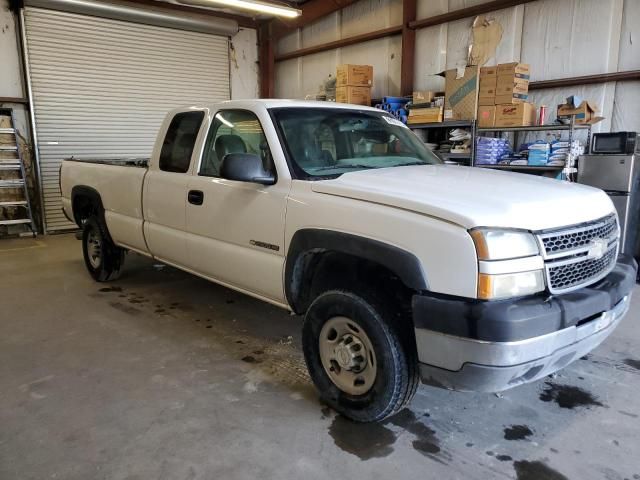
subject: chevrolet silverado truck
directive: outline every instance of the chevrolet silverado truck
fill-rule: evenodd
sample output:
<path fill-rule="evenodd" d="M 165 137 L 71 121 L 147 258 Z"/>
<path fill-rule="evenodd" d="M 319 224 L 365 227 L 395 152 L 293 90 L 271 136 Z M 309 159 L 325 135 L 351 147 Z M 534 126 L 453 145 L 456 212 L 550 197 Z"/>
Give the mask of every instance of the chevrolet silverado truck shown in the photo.
<path fill-rule="evenodd" d="M 304 316 L 301 341 L 308 370 L 324 401 L 343 415 L 359 422 L 377 421 L 391 415 L 410 402 L 420 381 L 446 389 L 497 392 L 544 377 L 588 353 L 608 336 L 627 312 L 637 269 L 634 259 L 619 253 L 619 224 L 613 205 L 605 193 L 595 188 L 533 176 L 443 164 L 407 127 L 382 110 L 322 102 L 247 100 L 176 109 L 165 116 L 150 159 L 68 159 L 61 166 L 61 187 L 64 213 L 83 230 L 82 245 L 87 270 L 97 282 L 112 281 L 120 274 L 126 251 L 136 252 Z"/>

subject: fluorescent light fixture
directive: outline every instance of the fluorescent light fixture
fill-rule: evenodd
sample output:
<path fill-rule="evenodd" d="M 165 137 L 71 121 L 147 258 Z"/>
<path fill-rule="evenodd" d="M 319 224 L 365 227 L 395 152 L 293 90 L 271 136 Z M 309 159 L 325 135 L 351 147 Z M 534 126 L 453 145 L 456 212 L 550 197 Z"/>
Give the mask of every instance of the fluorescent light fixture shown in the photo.
<path fill-rule="evenodd" d="M 256 0 L 178 0 L 176 3 L 186 4 L 205 7 L 222 6 L 272 15 L 293 18 L 297 17 L 301 15 L 301 10 L 282 5 L 275 4 Z"/>

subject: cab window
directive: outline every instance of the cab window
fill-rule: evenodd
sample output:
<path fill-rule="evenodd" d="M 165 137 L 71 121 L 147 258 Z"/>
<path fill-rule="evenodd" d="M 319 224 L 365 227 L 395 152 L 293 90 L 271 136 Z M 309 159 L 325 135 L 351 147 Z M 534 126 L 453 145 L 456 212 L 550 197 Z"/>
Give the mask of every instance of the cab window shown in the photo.
<path fill-rule="evenodd" d="M 204 117 L 204 111 L 192 111 L 175 114 L 168 128 L 160 153 L 159 168 L 164 171 L 179 173 L 184 173 L 188 171 L 197 135 Z"/>
<path fill-rule="evenodd" d="M 226 155 L 234 153 L 251 153 L 261 157 L 265 170 L 273 172 L 273 162 L 264 132 L 258 119 L 254 113 L 246 110 L 221 110 L 215 116 L 206 141 L 199 173 L 203 176 L 219 176 L 221 164 Z"/>

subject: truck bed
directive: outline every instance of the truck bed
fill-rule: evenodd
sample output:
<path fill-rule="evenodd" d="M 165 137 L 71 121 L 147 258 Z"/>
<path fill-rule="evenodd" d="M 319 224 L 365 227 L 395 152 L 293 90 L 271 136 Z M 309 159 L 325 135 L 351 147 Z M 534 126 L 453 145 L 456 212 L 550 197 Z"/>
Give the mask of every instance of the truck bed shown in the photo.
<path fill-rule="evenodd" d="M 143 211 L 142 202 L 144 178 L 148 170 L 148 158 L 94 158 L 74 158 L 63 160 L 61 167 L 61 190 L 64 208 L 68 216 L 72 216 L 72 191 L 74 186 L 84 189 L 94 190 L 99 193 L 105 213 L 105 218 L 109 231 L 113 237 L 121 245 L 141 251 L 147 251 L 142 229 L 143 221 Z"/>

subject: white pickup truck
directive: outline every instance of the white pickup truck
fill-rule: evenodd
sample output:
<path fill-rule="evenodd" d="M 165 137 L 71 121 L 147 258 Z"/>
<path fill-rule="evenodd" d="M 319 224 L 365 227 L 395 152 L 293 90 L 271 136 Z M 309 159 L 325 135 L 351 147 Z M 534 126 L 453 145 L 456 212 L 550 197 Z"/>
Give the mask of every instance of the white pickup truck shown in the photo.
<path fill-rule="evenodd" d="M 499 391 L 546 376 L 589 352 L 609 335 L 627 311 L 638 267 L 632 258 L 619 254 L 619 227 L 613 204 L 601 190 L 527 175 L 443 165 L 408 128 L 384 112 L 370 108 L 318 102 L 251 100 L 177 109 L 169 113 L 161 126 L 150 161 L 64 160 L 61 169 L 61 187 L 65 214 L 82 228 L 85 264 L 96 281 L 114 280 L 129 249 L 305 316 L 302 328 L 303 350 L 310 374 L 326 403 L 355 421 L 377 421 L 395 413 L 412 399 L 420 379 L 427 384 L 456 390 Z"/>

